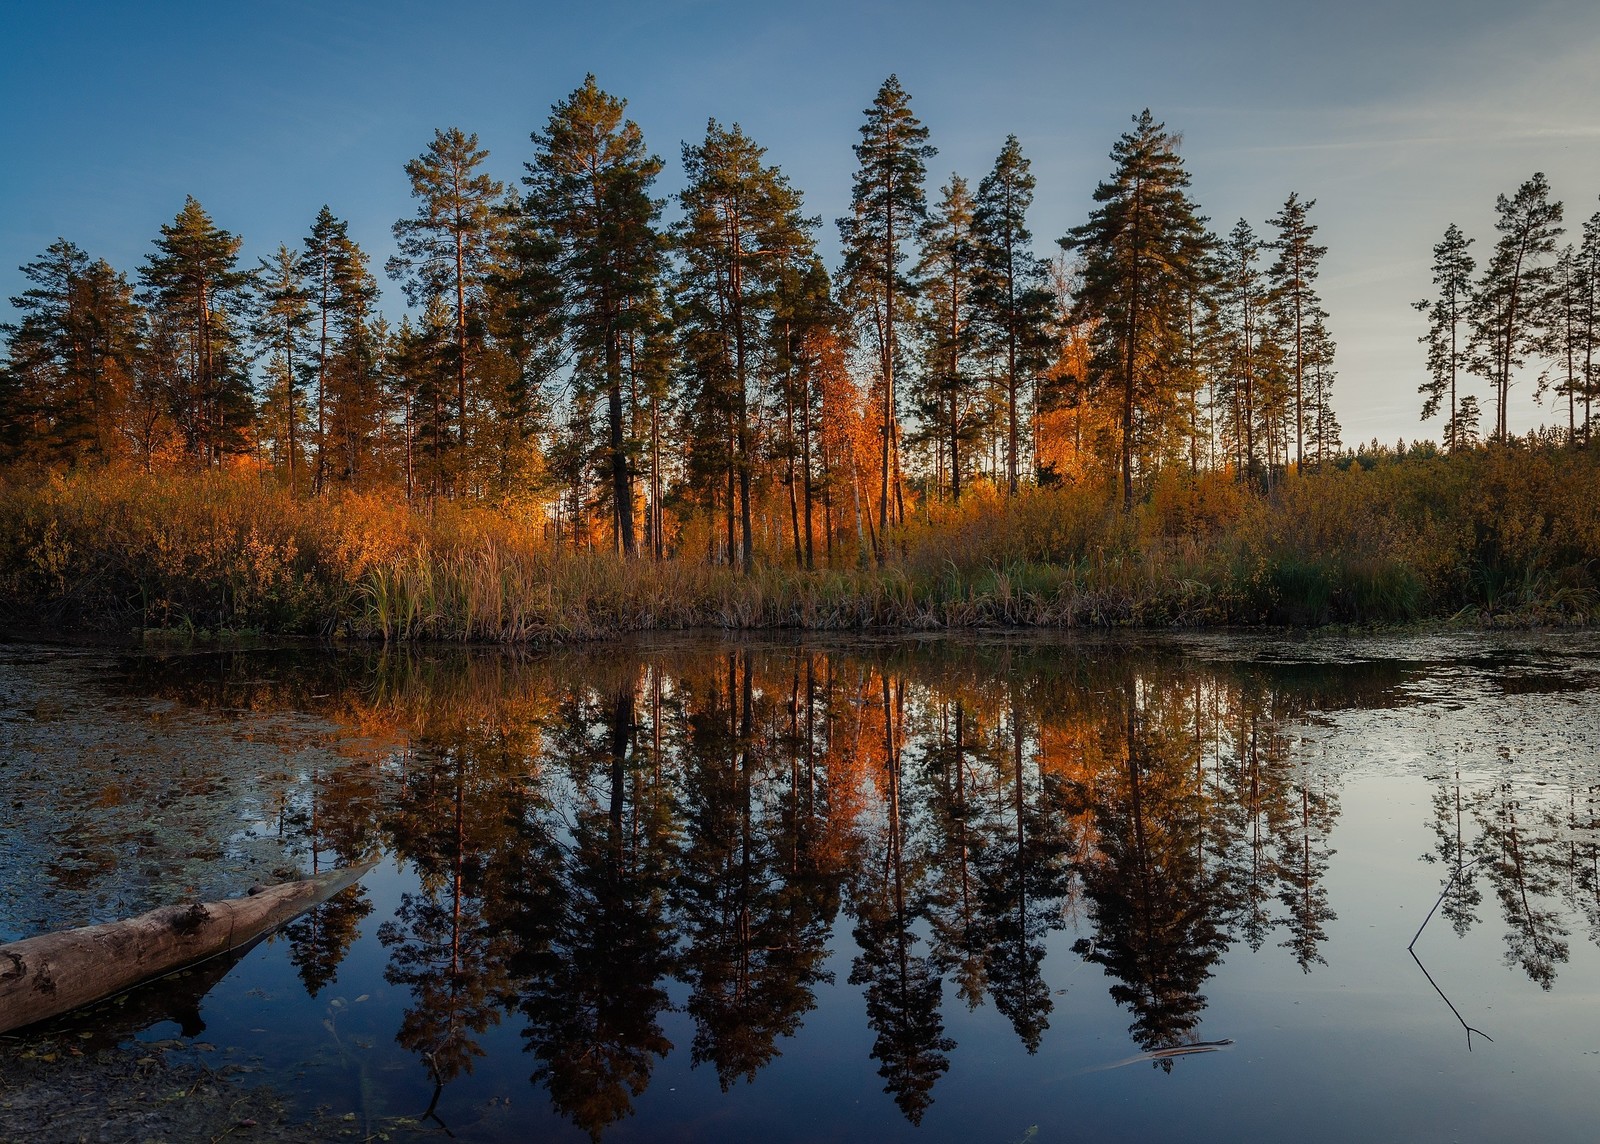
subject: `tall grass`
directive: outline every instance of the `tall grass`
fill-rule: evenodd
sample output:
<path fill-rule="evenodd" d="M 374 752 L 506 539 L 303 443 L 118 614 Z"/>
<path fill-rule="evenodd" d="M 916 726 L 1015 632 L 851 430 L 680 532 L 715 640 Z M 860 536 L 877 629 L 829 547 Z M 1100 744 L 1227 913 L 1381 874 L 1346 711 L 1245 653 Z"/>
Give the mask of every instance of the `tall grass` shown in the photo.
<path fill-rule="evenodd" d="M 144 629 L 223 630 L 378 639 L 545 643 L 584 640 L 618 632 L 695 627 L 897 628 L 1370 623 L 1453 616 L 1480 623 L 1588 623 L 1600 607 L 1600 467 L 1591 451 L 1497 447 L 1453 457 L 1393 456 L 1283 479 L 1269 495 L 1249 494 L 1223 474 L 1168 474 L 1130 514 L 1117 510 L 1098 489 L 1033 489 L 1013 498 L 978 492 L 957 507 L 933 505 L 887 539 L 883 565 L 798 571 L 776 550 L 750 574 L 696 560 L 625 561 L 606 553 L 554 551 L 537 526 L 485 506 L 410 507 L 388 495 L 297 499 L 252 475 L 84 471 L 64 476 L 0 475 L 0 607 L 14 621 Z"/>

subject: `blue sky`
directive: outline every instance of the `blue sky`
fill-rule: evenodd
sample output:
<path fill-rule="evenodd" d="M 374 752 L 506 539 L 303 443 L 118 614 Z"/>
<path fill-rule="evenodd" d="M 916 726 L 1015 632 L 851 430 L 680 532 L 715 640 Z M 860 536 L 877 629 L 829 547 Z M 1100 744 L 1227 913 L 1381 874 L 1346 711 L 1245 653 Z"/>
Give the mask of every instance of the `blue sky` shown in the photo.
<path fill-rule="evenodd" d="M 831 254 L 848 197 L 857 125 L 883 77 L 897 72 L 940 152 L 930 165 L 930 191 L 956 170 L 976 181 L 1010 132 L 1018 135 L 1039 182 L 1032 224 L 1041 254 L 1086 214 L 1113 140 L 1142 106 L 1182 134 L 1195 195 L 1219 232 L 1246 216 L 1260 229 L 1291 190 L 1311 199 L 1327 246 L 1322 289 L 1340 351 L 1336 403 L 1349 441 L 1439 434 L 1417 422 L 1421 319 L 1406 303 L 1427 294 L 1429 249 L 1451 220 L 1490 246 L 1494 197 L 1542 169 L 1566 204 L 1570 236 L 1600 203 L 1600 5 L 1577 0 L 1525 3 L 1179 3 L 788 3 L 328 3 L 109 4 L 0 0 L 0 148 L 0 298 L 23 288 L 16 268 L 61 235 L 132 273 L 189 193 L 245 242 L 249 262 L 301 237 L 326 202 L 381 264 L 392 246 L 389 225 L 411 209 L 402 166 L 444 125 L 477 132 L 498 178 L 520 178 L 531 133 L 589 71 L 628 108 L 666 164 L 661 194 L 677 189 L 681 142 L 698 138 L 708 117 L 740 122 L 804 192 Z M 1514 394 L 1513 428 L 1555 416 L 1532 405 L 1530 377 Z M 404 299 L 386 282 L 385 308 L 398 314 Z"/>

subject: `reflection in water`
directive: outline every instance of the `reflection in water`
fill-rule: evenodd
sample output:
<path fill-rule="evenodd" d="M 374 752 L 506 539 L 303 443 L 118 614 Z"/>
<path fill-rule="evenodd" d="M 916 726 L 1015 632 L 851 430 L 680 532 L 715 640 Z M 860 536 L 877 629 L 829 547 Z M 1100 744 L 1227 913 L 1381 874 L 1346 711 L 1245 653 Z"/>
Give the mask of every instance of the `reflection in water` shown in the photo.
<path fill-rule="evenodd" d="M 378 933 L 388 957 L 385 977 L 410 997 L 397 1037 L 435 1085 L 433 1115 L 445 1116 L 441 1090 L 472 1068 L 487 1030 L 503 1021 L 520 1028 L 533 1079 L 560 1113 L 595 1138 L 630 1113 L 672 1045 L 664 1019 L 676 1008 L 689 1018 L 692 1063 L 711 1067 L 723 1089 L 755 1079 L 800 1028 L 831 977 L 826 960 L 848 932 L 849 984 L 860 988 L 882 1085 L 911 1123 L 921 1122 L 956 1049 L 943 1013 L 948 994 L 970 1009 L 991 1002 L 1031 1054 L 1050 1031 L 1055 998 L 1043 972 L 1049 933 L 1073 925 L 1078 956 L 1102 969 L 1140 1055 L 1159 1070 L 1224 1038 L 1201 1039 L 1206 984 L 1230 944 L 1281 950 L 1306 974 L 1319 967 L 1333 914 L 1325 885 L 1339 809 L 1339 776 L 1290 736 L 1311 715 L 1393 702 L 1407 671 L 1399 665 L 1276 668 L 1209 664 L 1121 649 L 992 645 L 907 649 L 692 646 L 541 658 L 366 653 L 304 666 L 264 655 L 189 657 L 163 672 L 165 696 L 203 707 L 291 707 L 327 716 L 349 729 L 349 765 L 305 772 L 284 787 L 273 823 L 313 868 L 389 852 L 416 877 Z M 1568 955 L 1568 911 L 1600 938 L 1600 843 L 1594 789 L 1575 769 L 1567 783 L 1533 787 L 1508 773 L 1467 786 L 1455 770 L 1435 776 L 1433 859 L 1443 866 L 1441 914 L 1459 934 L 1480 923 L 1486 887 L 1502 918 L 1508 960 L 1547 988 Z M 330 981 L 372 905 L 358 894 L 327 904 L 289 928 L 293 961 L 313 996 Z"/>
<path fill-rule="evenodd" d="M 1596 778 L 1571 770 L 1563 782 L 1529 781 L 1506 761 L 1505 772 L 1471 786 L 1464 784 L 1458 769 L 1435 777 L 1433 829 L 1437 841 L 1428 859 L 1444 865 L 1441 911 L 1459 935 L 1479 924 L 1485 882 L 1500 910 L 1504 932 L 1505 964 L 1519 969 L 1547 991 L 1570 956 L 1568 917 L 1583 919 L 1589 940 L 1600 944 L 1600 819 L 1596 811 Z"/>

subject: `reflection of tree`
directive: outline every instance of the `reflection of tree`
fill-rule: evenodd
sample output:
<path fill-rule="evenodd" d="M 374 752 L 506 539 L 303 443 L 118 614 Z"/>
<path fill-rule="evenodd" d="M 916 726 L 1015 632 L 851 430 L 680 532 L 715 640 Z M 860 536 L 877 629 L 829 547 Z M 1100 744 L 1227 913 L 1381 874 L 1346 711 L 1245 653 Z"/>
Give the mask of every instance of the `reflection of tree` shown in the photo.
<path fill-rule="evenodd" d="M 1546 991 L 1552 986 L 1557 966 L 1566 963 L 1569 952 L 1559 911 L 1545 902 L 1560 887 L 1553 836 L 1537 833 L 1543 824 L 1537 814 L 1524 815 L 1521 801 L 1512 782 L 1499 784 L 1497 799 L 1485 809 L 1482 824 L 1490 859 L 1484 864 L 1487 879 L 1497 896 L 1506 925 L 1506 963 L 1519 966 Z"/>
<path fill-rule="evenodd" d="M 930 923 L 934 958 L 945 971 L 952 973 L 960 995 L 972 1009 L 980 1003 L 987 989 L 984 971 L 982 928 L 978 914 L 978 893 L 974 854 L 984 846 L 983 801 L 986 792 L 971 756 L 973 749 L 966 706 L 962 698 L 938 705 L 936 729 L 926 736 L 921 758 L 928 788 L 931 882 L 929 890 Z"/>
<path fill-rule="evenodd" d="M 1309 973 L 1313 964 L 1326 964 L 1319 947 L 1326 938 L 1325 924 L 1337 917 L 1329 904 L 1324 880 L 1332 852 L 1327 841 L 1337 814 L 1337 801 L 1323 783 L 1313 787 L 1302 764 L 1291 792 L 1291 808 L 1297 801 L 1299 809 L 1279 838 L 1277 861 L 1280 884 L 1279 896 L 1287 910 L 1288 940 L 1280 944 L 1293 952 L 1302 970 Z"/>
<path fill-rule="evenodd" d="M 880 1062 L 879 1074 L 906 1118 L 918 1125 L 932 1101 L 931 1089 L 949 1067 L 948 1055 L 956 1043 L 945 1035 L 941 1012 L 942 976 L 932 959 L 912 953 L 917 941 L 910 929 L 921 909 L 921 865 L 908 860 L 903 812 L 899 723 L 904 713 L 904 683 L 892 684 L 887 675 L 882 677 L 882 698 L 885 802 L 883 822 L 868 843 L 848 900 L 856 923 L 852 933 L 859 950 L 852 966 L 850 983 L 864 985 L 868 1022 L 876 1035 L 871 1056 Z"/>
<path fill-rule="evenodd" d="M 1065 894 L 1067 886 L 1065 816 L 1059 812 L 1059 778 L 1041 774 L 1039 792 L 1030 800 L 1025 773 L 1024 730 L 1020 707 L 1014 696 L 1010 712 L 1009 796 L 989 831 L 979 865 L 982 872 L 982 907 L 987 979 L 997 1010 L 1009 1019 L 1029 1054 L 1036 1052 L 1054 1006 L 1040 970 L 1046 932 L 1060 923 L 1060 908 L 1052 908 Z"/>
<path fill-rule="evenodd" d="M 1476 910 L 1482 899 L 1464 831 L 1464 802 L 1460 771 L 1457 767 L 1450 777 L 1441 776 L 1432 797 L 1433 816 L 1431 826 L 1436 836 L 1435 850 L 1427 859 L 1440 862 L 1444 869 L 1443 894 L 1439 909 L 1458 936 L 1464 936 L 1478 920 Z"/>
<path fill-rule="evenodd" d="M 1569 816 L 1570 896 L 1575 909 L 1586 921 L 1589 939 L 1600 945 L 1600 811 L 1596 800 L 1600 787 L 1588 785 L 1583 789 L 1581 805 L 1578 796 L 1578 783 L 1569 783 Z"/>
<path fill-rule="evenodd" d="M 360 930 L 361 923 L 370 915 L 373 907 L 362 886 L 357 884 L 310 910 L 284 927 L 283 933 L 289 943 L 290 956 L 309 995 L 315 998 L 334 977 Z"/>
<path fill-rule="evenodd" d="M 1538 781 L 1508 772 L 1475 790 L 1464 785 L 1458 770 L 1436 776 L 1431 827 L 1437 841 L 1427 860 L 1441 862 L 1446 868 L 1440 911 L 1450 918 L 1457 935 L 1463 935 L 1480 920 L 1476 911 L 1483 899 L 1480 882 L 1492 891 L 1504 927 L 1505 961 L 1548 990 L 1569 954 L 1567 910 L 1584 920 L 1590 939 L 1600 944 L 1600 823 L 1594 806 L 1598 786 L 1580 771 L 1568 775 L 1564 785 L 1546 770 Z"/>
<path fill-rule="evenodd" d="M 1042 1043 L 1052 1011 L 1048 931 L 1081 910 L 1097 930 L 1077 947 L 1106 971 L 1144 1049 L 1180 1046 L 1201 1020 L 1204 982 L 1231 937 L 1260 948 L 1282 924 L 1283 944 L 1306 970 L 1317 964 L 1331 916 L 1324 886 L 1338 797 L 1316 762 L 1297 759 L 1285 726 L 1304 709 L 1370 701 L 1394 684 L 1393 670 L 1180 666 L 1138 652 L 994 642 L 829 651 L 754 646 L 528 655 L 374 653 L 352 670 L 317 669 L 308 684 L 269 661 L 228 662 L 227 674 L 284 677 L 258 693 L 344 721 L 368 743 L 405 729 L 419 749 L 393 769 L 356 765 L 285 777 L 284 832 L 317 864 L 366 857 L 381 826 L 421 880 L 380 934 L 391 952 L 390 979 L 412 989 L 401 1038 L 445 1079 L 470 1066 L 479 1036 L 512 998 L 541 1084 L 558 1110 L 594 1137 L 630 1112 L 670 1044 L 661 1025 L 671 979 L 684 983 L 694 1063 L 710 1063 L 724 1086 L 756 1076 L 810 1012 L 842 887 L 857 947 L 850 982 L 863 988 L 884 1087 L 914 1123 L 923 1116 L 954 1049 L 941 1015 L 945 976 L 970 1007 L 990 997 L 1030 1052 Z M 1549 829 L 1519 811 L 1510 826 L 1465 842 L 1457 820 L 1446 861 L 1492 849 L 1505 860 L 1478 879 L 1526 891 L 1517 923 L 1538 953 L 1557 860 Z M 293 955 L 313 993 L 332 977 L 366 906 L 359 900 L 333 903 L 296 924 Z M 1575 801 L 1565 829 L 1564 892 L 1600 905 L 1600 855 Z M 218 706 L 255 694 L 231 675 L 184 684 Z M 402 787 L 393 814 L 380 812 L 395 769 Z M 1493 813 L 1483 801 L 1468 807 L 1471 824 Z"/>
<path fill-rule="evenodd" d="M 1270 904 L 1276 896 L 1278 865 L 1273 856 L 1273 842 L 1289 836 L 1292 821 L 1287 759 L 1288 745 L 1267 706 L 1269 697 L 1254 687 L 1243 688 L 1229 720 L 1232 725 L 1231 756 L 1223 758 L 1218 775 L 1224 785 L 1223 819 L 1228 835 L 1222 854 L 1233 927 L 1252 950 L 1259 950 L 1275 923 Z"/>
<path fill-rule="evenodd" d="M 524 944 L 518 989 L 527 1047 L 539 1061 L 532 1078 L 547 1087 L 554 1107 L 597 1140 L 608 1125 L 632 1113 L 632 1099 L 647 1088 L 655 1060 L 672 1049 L 657 1020 L 668 1001 L 660 982 L 672 965 L 672 939 L 664 912 L 672 809 L 652 753 L 631 750 L 636 732 L 636 684 L 627 681 L 603 699 L 577 693 L 564 704 L 546 745 L 546 755 L 570 780 L 574 792 L 564 860 L 544 896 L 519 920 Z"/>
<path fill-rule="evenodd" d="M 404 894 L 393 918 L 378 928 L 379 939 L 390 951 L 385 980 L 410 988 L 412 1000 L 396 1037 L 400 1044 L 420 1056 L 440 1086 L 467 1070 L 482 1050 L 475 1037 L 497 1022 L 509 990 L 509 938 L 490 916 L 504 888 L 498 877 L 526 791 L 514 778 L 524 754 L 515 740 L 507 741 L 492 728 L 462 727 L 442 749 L 422 751 L 389 825 L 395 851 L 410 862 L 418 877 L 418 890 Z"/>
<path fill-rule="evenodd" d="M 674 890 L 687 941 L 681 973 L 692 989 L 687 1007 L 697 1026 L 692 1051 L 694 1063 L 713 1062 L 724 1090 L 740 1075 L 749 1080 L 776 1054 L 775 1038 L 792 1034 L 815 1001 L 813 987 L 821 977 L 827 926 L 819 901 L 793 867 L 794 843 L 785 837 L 780 790 L 761 792 L 766 776 L 761 759 L 777 752 L 770 731 L 770 702 L 762 699 L 769 716 L 758 721 L 749 654 L 729 654 L 726 692 L 713 686 L 690 718 L 681 761 L 686 837 Z M 784 786 L 793 787 L 793 768 L 785 768 Z"/>
<path fill-rule="evenodd" d="M 1146 1050 L 1178 1046 L 1198 1023 L 1206 1001 L 1199 991 L 1227 942 L 1218 925 L 1218 876 L 1207 868 L 1200 840 L 1201 796 L 1189 757 L 1195 746 L 1179 712 L 1168 709 L 1157 686 L 1128 674 L 1123 681 L 1120 728 L 1107 724 L 1104 751 L 1109 764 L 1078 796 L 1086 801 L 1098 836 L 1098 853 L 1079 870 L 1098 934 L 1092 939 L 1081 939 L 1074 948 L 1118 980 L 1111 995 L 1134 1012 L 1131 1036 Z M 1170 1059 L 1158 1064 L 1170 1070 Z"/>
<path fill-rule="evenodd" d="M 353 865 L 372 857 L 382 794 L 381 777 L 375 765 L 341 767 L 324 776 L 313 766 L 307 788 L 308 805 L 298 824 L 310 853 L 313 874 L 324 866 L 324 854 L 331 851 L 335 865 Z M 315 997 L 332 980 L 373 906 L 360 882 L 290 922 L 283 931 L 290 945 L 290 956 L 310 996 Z"/>

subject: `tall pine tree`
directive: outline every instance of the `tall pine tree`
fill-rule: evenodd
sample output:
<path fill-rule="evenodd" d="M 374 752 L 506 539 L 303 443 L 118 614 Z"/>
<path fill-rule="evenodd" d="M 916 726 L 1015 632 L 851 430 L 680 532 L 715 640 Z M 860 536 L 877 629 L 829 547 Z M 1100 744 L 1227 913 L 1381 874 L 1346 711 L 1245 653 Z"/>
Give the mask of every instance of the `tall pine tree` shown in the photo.
<path fill-rule="evenodd" d="M 1448 396 L 1444 434 L 1446 448 L 1453 452 L 1475 441 L 1478 417 L 1476 398 L 1471 395 L 1458 396 L 1458 385 L 1461 375 L 1471 364 L 1469 331 L 1463 328 L 1472 310 L 1473 278 L 1476 265 L 1468 249 L 1472 242 L 1453 222 L 1433 249 L 1432 280 L 1439 294 L 1433 299 L 1422 299 L 1412 305 L 1429 316 L 1429 331 L 1418 339 L 1428 347 L 1427 365 L 1430 378 L 1418 388 L 1425 398 L 1421 414 L 1424 421 L 1438 415 Z"/>
<path fill-rule="evenodd" d="M 493 270 L 498 252 L 502 216 L 497 208 L 504 187 L 479 169 L 490 153 L 478 146 L 478 136 L 455 129 L 437 130 L 425 153 L 405 164 L 417 208 L 414 216 L 396 221 L 392 229 L 400 251 L 385 264 L 389 276 L 403 284 L 409 303 L 425 307 L 432 299 L 443 299 L 452 309 L 454 332 L 451 366 L 455 377 L 456 444 L 465 449 L 468 441 L 470 356 L 474 345 L 482 339 L 485 283 Z"/>
<path fill-rule="evenodd" d="M 617 550 L 630 557 L 636 554 L 632 455 L 638 445 L 624 400 L 632 397 L 627 349 L 633 337 L 653 320 L 665 242 L 656 225 L 661 204 L 649 194 L 662 162 L 649 153 L 638 125 L 624 117 L 626 103 L 602 91 L 591 74 L 581 87 L 553 108 L 544 131 L 533 133 L 534 158 L 527 166 L 522 223 L 543 237 L 548 256 L 549 272 L 560 286 L 562 316 L 581 388 L 602 390 L 606 405 L 605 471 L 612 505 L 613 533 Z"/>
<path fill-rule="evenodd" d="M 1202 278 L 1207 241 L 1204 221 L 1187 192 L 1190 178 L 1177 152 L 1179 140 L 1146 110 L 1134 117 L 1134 130 L 1124 133 L 1111 150 L 1116 169 L 1093 193 L 1097 206 L 1086 223 L 1071 230 L 1061 245 L 1082 254 L 1083 278 L 1074 313 L 1083 320 L 1098 319 L 1093 336 L 1093 375 L 1098 386 L 1115 390 L 1119 422 L 1118 463 L 1124 508 L 1133 504 L 1135 469 L 1158 454 L 1164 414 L 1178 405 L 1173 399 L 1183 368 L 1190 292 Z"/>
<path fill-rule="evenodd" d="M 1317 203 L 1315 199 L 1302 201 L 1292 192 L 1278 213 L 1268 220 L 1278 233 L 1267 245 L 1278 253 L 1268 270 L 1273 306 L 1282 329 L 1281 339 L 1290 356 L 1289 362 L 1294 381 L 1295 429 L 1295 465 L 1303 466 L 1307 413 L 1305 384 L 1308 362 L 1306 339 L 1311 324 L 1325 318 L 1315 286 L 1323 256 L 1328 248 L 1311 241 L 1318 227 L 1308 221 L 1309 210 Z"/>
<path fill-rule="evenodd" d="M 1496 395 L 1495 439 L 1505 441 L 1508 437 L 1508 402 L 1514 376 L 1530 355 L 1541 351 L 1546 346 L 1541 322 L 1552 287 L 1553 262 L 1557 241 L 1562 233 L 1563 204 L 1550 199 L 1550 187 L 1543 173 L 1536 173 L 1510 197 L 1499 195 L 1496 202 L 1498 240 L 1475 293 L 1471 316 L 1475 368 L 1490 380 Z"/>
<path fill-rule="evenodd" d="M 330 406 L 343 431 L 346 473 L 355 469 L 354 438 L 362 435 L 361 422 L 372 418 L 364 407 L 374 405 L 371 382 L 375 359 L 367 326 L 378 294 L 377 283 L 368 270 L 366 256 L 348 234 L 348 223 L 335 217 L 324 204 L 304 241 L 302 264 L 317 337 L 315 356 L 317 454 L 313 488 L 323 491 L 329 478 L 329 438 Z"/>
<path fill-rule="evenodd" d="M 975 297 L 980 330 L 998 369 L 1005 395 L 1007 490 L 1015 496 L 1019 486 L 1019 459 L 1021 451 L 1018 392 L 1021 385 L 1037 377 L 1048 361 L 1052 297 L 1047 287 L 1047 266 L 1030 248 L 1032 236 L 1026 225 L 1026 214 L 1032 202 L 1035 181 L 1015 135 L 1008 137 L 990 173 L 981 181 L 975 203 L 973 228 L 980 269 Z"/>
<path fill-rule="evenodd" d="M 285 458 L 291 492 L 297 495 L 299 488 L 298 458 L 302 445 L 297 427 L 302 418 L 302 386 L 313 354 L 308 343 L 313 316 L 312 291 L 308 288 L 302 256 L 282 245 L 271 260 L 262 260 L 258 273 L 260 282 L 257 310 L 251 331 L 267 361 L 266 419 L 279 445 L 279 454 Z M 275 431 L 281 425 L 281 435 Z"/>
<path fill-rule="evenodd" d="M 730 412 L 733 430 L 729 454 L 738 489 L 741 565 L 749 572 L 753 558 L 751 487 L 756 447 L 751 409 L 763 396 L 751 390 L 763 380 L 778 389 L 778 358 L 764 351 L 775 347 L 762 334 L 773 322 L 784 268 L 810 261 L 812 220 L 802 217 L 800 196 L 776 167 L 763 164 L 765 152 L 734 125 L 730 131 L 712 120 L 701 144 L 683 146 L 683 158 L 688 184 L 679 196 L 684 216 L 675 229 L 681 264 L 677 293 L 690 339 L 704 351 L 697 372 L 703 384 L 726 385 L 729 393 L 717 404 Z"/>
<path fill-rule="evenodd" d="M 948 487 L 952 501 L 960 502 L 964 471 L 972 466 L 963 449 L 974 438 L 977 418 L 973 416 L 973 359 L 978 346 L 974 294 L 980 266 L 974 231 L 974 202 L 966 180 L 953 173 L 921 230 L 922 255 L 916 269 L 921 310 L 923 365 L 917 396 L 935 448 L 935 487 Z"/>
<path fill-rule="evenodd" d="M 217 227 L 195 198 L 190 197 L 172 223 L 161 227 L 161 235 L 140 274 L 146 302 L 157 325 L 166 325 L 174 340 L 173 405 L 189 451 L 207 466 L 219 466 L 227 455 L 243 451 L 254 415 L 244 357 L 239 342 L 254 276 L 237 268 L 241 239 Z"/>
<path fill-rule="evenodd" d="M 852 215 L 837 220 L 844 248 L 843 273 L 848 293 L 856 300 L 877 343 L 881 441 L 877 534 L 879 559 L 884 558 L 883 537 L 889 521 L 892 478 L 898 517 L 905 518 L 899 480 L 899 430 L 896 388 L 898 331 L 916 287 L 900 266 L 926 212 L 924 187 L 926 162 L 937 150 L 927 143 L 928 130 L 911 111 L 909 97 L 893 74 L 881 86 L 860 129 L 862 141 L 853 147 L 859 165 L 853 176 Z"/>
<path fill-rule="evenodd" d="M 12 440 L 14 449 L 46 462 L 67 464 L 112 458 L 123 450 L 121 416 L 131 390 L 141 347 L 143 318 L 126 278 L 102 260 L 93 260 L 76 245 L 62 238 L 50 246 L 39 259 L 20 267 L 31 286 L 10 302 L 21 314 L 21 321 L 1 327 L 10 361 L 9 398 L 0 404 L 0 415 L 8 424 L 0 436 Z"/>

